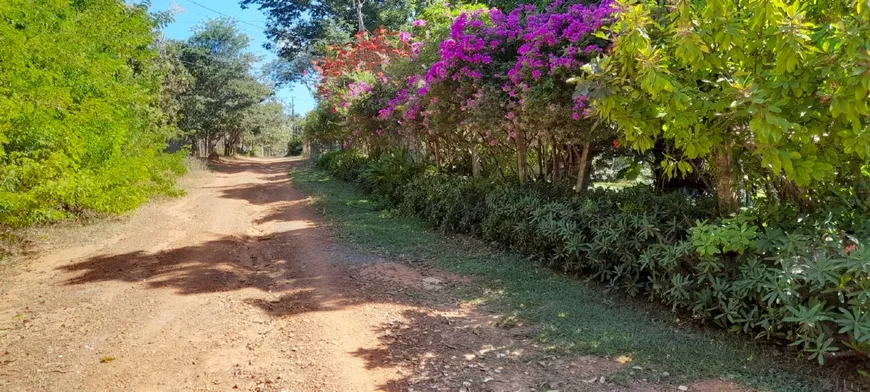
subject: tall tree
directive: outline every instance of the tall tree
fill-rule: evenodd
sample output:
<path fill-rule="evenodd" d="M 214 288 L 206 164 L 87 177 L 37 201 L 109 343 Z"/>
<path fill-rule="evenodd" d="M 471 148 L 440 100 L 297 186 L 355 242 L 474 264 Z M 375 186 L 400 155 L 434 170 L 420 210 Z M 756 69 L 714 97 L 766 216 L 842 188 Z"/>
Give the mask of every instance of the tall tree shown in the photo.
<path fill-rule="evenodd" d="M 320 44 L 340 44 L 349 41 L 355 33 L 361 30 L 370 30 L 382 27 L 394 29 L 409 22 L 418 4 L 410 0 L 327 0 L 319 1 L 296 0 L 241 0 L 242 8 L 256 6 L 269 17 L 265 33 L 272 42 L 266 45 L 267 49 L 275 50 L 284 61 L 276 69 L 285 81 L 295 81 L 302 77 L 302 71 L 307 67 Z"/>
<path fill-rule="evenodd" d="M 246 51 L 249 45 L 249 38 L 239 30 L 231 19 L 215 19 L 206 22 L 197 28 L 195 34 L 183 44 L 181 59 L 195 79 L 195 83 L 182 97 L 183 117 L 181 127 L 192 135 L 192 142 L 199 142 L 203 147 L 204 153 L 211 153 L 215 148 L 218 141 L 224 140 L 225 154 L 234 153 L 245 131 L 244 122 L 251 108 L 259 104 L 274 94 L 273 90 L 253 77 L 251 73 L 256 57 Z"/>
<path fill-rule="evenodd" d="M 650 150 L 662 138 L 676 149 L 662 166 L 671 173 L 703 170 L 711 175 L 721 213 L 726 216 L 739 208 L 739 195 L 748 193 L 751 188 L 764 189 L 767 194 L 808 207 L 820 202 L 823 191 L 831 185 L 854 184 L 866 177 L 862 172 L 870 160 L 870 54 L 870 12 L 865 1 L 850 0 L 795 2 L 780 0 L 688 0 L 666 5 L 630 0 L 616 0 L 617 14 L 607 36 L 613 43 L 611 51 L 587 69 L 587 76 L 579 85 L 578 94 L 590 97 L 601 119 L 611 122 L 620 130 L 622 141 L 639 150 Z M 692 161 L 706 161 L 705 167 L 695 167 Z"/>

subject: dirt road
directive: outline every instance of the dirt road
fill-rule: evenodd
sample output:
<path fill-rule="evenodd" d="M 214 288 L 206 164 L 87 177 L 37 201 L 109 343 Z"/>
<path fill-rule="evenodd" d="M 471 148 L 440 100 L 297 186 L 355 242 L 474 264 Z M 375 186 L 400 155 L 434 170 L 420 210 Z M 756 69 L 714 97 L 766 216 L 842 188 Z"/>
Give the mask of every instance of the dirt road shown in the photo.
<path fill-rule="evenodd" d="M 493 328 L 492 318 L 458 303 L 443 287 L 464 283 L 461 279 L 355 252 L 341 245 L 318 221 L 305 196 L 293 189 L 286 174 L 295 160 L 248 160 L 220 164 L 215 172 L 196 173 L 182 180 L 189 194 L 181 198 L 150 203 L 127 219 L 76 229 L 62 242 L 49 233 L 38 256 L 23 261 L 0 282 L 0 390 L 9 391 L 434 391 L 624 390 L 600 378 L 622 367 L 618 362 L 589 357 L 555 358 L 540 353 L 521 331 Z M 631 390 L 675 390 L 667 387 L 637 384 Z"/>

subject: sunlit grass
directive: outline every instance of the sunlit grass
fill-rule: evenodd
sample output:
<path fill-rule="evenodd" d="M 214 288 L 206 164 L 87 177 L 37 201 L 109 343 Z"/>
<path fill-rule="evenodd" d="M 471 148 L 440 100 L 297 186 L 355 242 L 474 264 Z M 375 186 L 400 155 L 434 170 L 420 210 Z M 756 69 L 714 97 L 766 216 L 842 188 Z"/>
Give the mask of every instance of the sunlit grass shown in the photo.
<path fill-rule="evenodd" d="M 569 277 L 536 265 L 515 254 L 496 250 L 481 242 L 467 238 L 446 236 L 427 229 L 418 220 L 384 212 L 382 207 L 348 183 L 331 180 L 324 173 L 311 169 L 300 169 L 291 174 L 296 186 L 315 196 L 317 210 L 323 213 L 346 239 L 364 249 L 399 257 L 433 261 L 437 266 L 455 273 L 477 277 L 474 283 L 462 288 L 461 295 L 468 301 L 501 315 L 495 325 L 508 329 L 522 324 L 532 327 L 537 341 L 557 353 L 578 353 L 608 357 L 615 360 L 629 358 L 632 364 L 671 375 L 661 382 L 684 383 L 707 378 L 729 379 L 760 390 L 781 391 L 821 391 L 831 383 L 821 376 L 820 370 L 806 362 L 789 359 L 774 359 L 771 348 L 715 330 L 706 330 L 677 324 L 675 315 L 658 305 L 625 298 L 621 293 L 608 294 L 603 286 Z M 647 372 L 643 376 L 656 380 Z M 793 358 L 790 352 L 785 358 Z"/>

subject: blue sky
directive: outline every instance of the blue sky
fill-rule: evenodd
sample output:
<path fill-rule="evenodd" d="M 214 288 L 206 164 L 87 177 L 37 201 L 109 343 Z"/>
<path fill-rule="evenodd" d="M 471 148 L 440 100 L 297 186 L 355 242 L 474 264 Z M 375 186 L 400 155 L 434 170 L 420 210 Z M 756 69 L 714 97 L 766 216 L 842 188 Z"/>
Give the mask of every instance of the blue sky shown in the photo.
<path fill-rule="evenodd" d="M 235 18 L 238 22 L 239 29 L 247 35 L 251 41 L 250 51 L 262 57 L 264 63 L 276 58 L 274 53 L 263 48 L 263 44 L 268 41 L 263 31 L 267 17 L 261 12 L 255 8 L 241 9 L 237 0 L 152 0 L 151 11 L 162 11 L 170 9 L 176 9 L 175 22 L 165 27 L 164 33 L 166 37 L 176 39 L 187 39 L 192 33 L 192 28 L 205 19 L 227 16 Z M 297 113 L 304 113 L 312 109 L 315 105 L 314 99 L 306 88 L 300 85 L 278 89 L 277 94 L 279 99 L 289 105 L 292 99 Z"/>

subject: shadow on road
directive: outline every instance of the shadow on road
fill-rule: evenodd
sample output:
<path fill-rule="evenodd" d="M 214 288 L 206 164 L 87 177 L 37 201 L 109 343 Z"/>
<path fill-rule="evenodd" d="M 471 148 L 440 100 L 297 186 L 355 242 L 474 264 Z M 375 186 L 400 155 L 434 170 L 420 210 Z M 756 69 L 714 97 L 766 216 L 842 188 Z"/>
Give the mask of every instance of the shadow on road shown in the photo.
<path fill-rule="evenodd" d="M 298 315 L 374 307 L 380 304 L 396 305 L 404 310 L 373 320 L 352 320 L 365 324 L 378 339 L 378 347 L 357 349 L 345 354 L 362 360 L 367 371 L 375 372 L 387 369 L 402 369 L 397 376 L 377 386 L 378 390 L 394 391 L 423 390 L 460 390 L 467 382 L 476 387 L 465 390 L 486 391 L 528 390 L 530 386 L 565 387 L 558 379 L 615 369 L 597 364 L 578 374 L 563 373 L 572 367 L 532 369 L 528 364 L 531 344 L 523 328 L 509 330 L 493 327 L 494 319 L 461 308 L 449 290 L 431 291 L 412 285 L 408 286 L 359 272 L 372 265 L 373 256 L 358 254 L 329 239 L 329 233 L 321 226 L 304 223 L 318 221 L 308 204 L 308 197 L 292 188 L 286 172 L 302 162 L 287 160 L 265 161 L 243 161 L 214 164 L 217 173 L 240 178 L 239 184 L 208 188 L 219 199 L 242 200 L 257 208 L 261 214 L 249 218 L 255 227 L 265 229 L 264 235 L 233 235 L 155 252 L 140 251 L 91 257 L 58 268 L 76 275 L 65 281 L 69 285 L 81 285 L 112 281 L 121 281 L 151 289 L 167 289 L 179 295 L 193 295 L 255 289 L 263 293 L 242 300 L 278 320 Z"/>
<path fill-rule="evenodd" d="M 99 255 L 65 265 L 58 269 L 75 274 L 65 282 L 69 285 L 85 285 L 113 281 L 127 282 L 150 289 L 167 289 L 179 295 L 194 295 L 255 289 L 265 293 L 242 300 L 274 318 L 280 319 L 308 313 L 333 312 L 352 308 L 389 304 L 425 309 L 409 293 L 415 291 L 361 277 L 359 271 L 379 258 L 360 254 L 330 240 L 328 232 L 316 224 L 300 224 L 318 220 L 308 206 L 309 198 L 291 188 L 288 172 L 292 167 L 305 163 L 290 160 L 258 161 L 223 162 L 212 166 L 220 175 L 239 176 L 240 184 L 205 187 L 220 199 L 242 200 L 258 208 L 261 213 L 251 219 L 255 227 L 273 228 L 262 235 L 240 235 L 227 236 L 155 252 L 144 251 Z M 380 335 L 393 331 L 380 340 L 381 347 L 374 349 L 361 349 L 346 355 L 361 358 L 368 370 L 410 366 L 426 357 L 426 362 L 450 349 L 440 340 L 427 342 L 422 338 L 427 331 L 438 331 L 431 326 L 451 327 L 443 318 L 425 310 L 401 313 L 401 320 L 369 322 L 374 333 Z M 407 391 L 409 375 L 393 379 L 379 386 L 380 390 Z"/>

